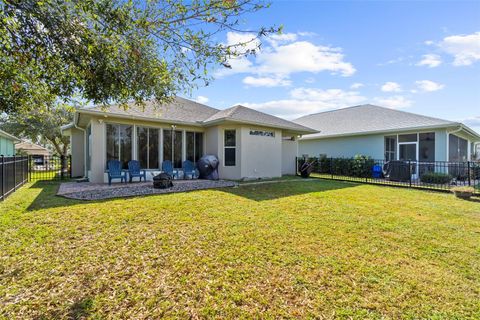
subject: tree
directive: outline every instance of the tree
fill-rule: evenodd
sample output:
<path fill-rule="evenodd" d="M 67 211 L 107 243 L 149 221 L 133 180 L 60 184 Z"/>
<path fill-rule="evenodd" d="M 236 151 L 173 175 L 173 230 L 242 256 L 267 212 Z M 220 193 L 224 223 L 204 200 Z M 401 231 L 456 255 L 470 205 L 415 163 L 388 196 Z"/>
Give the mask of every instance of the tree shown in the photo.
<path fill-rule="evenodd" d="M 80 94 L 83 99 L 94 103 L 107 105 L 113 102 L 124 104 L 133 100 L 139 103 L 154 96 L 162 103 L 179 91 L 187 92 L 200 84 L 207 85 L 211 79 L 209 71 L 212 66 L 221 65 L 228 67 L 227 61 L 233 57 L 254 54 L 258 48 L 256 39 L 231 45 L 221 43 L 218 36 L 229 30 L 248 32 L 241 29 L 241 17 L 267 7 L 264 3 L 252 0 L 92 0 L 0 0 L 0 100 L 0 111 L 8 112 L 54 105 L 60 99 L 67 101 L 73 94 Z M 262 27 L 254 31 L 258 38 L 280 29 L 272 27 Z"/>
<path fill-rule="evenodd" d="M 57 103 L 48 107 L 36 108 L 27 112 L 21 110 L 13 113 L 3 115 L 0 119 L 0 128 L 17 136 L 28 139 L 36 143 L 51 145 L 58 155 L 67 155 L 70 141 L 69 137 L 62 135 L 60 127 L 72 121 L 75 108 L 67 104 L 61 103 Z"/>

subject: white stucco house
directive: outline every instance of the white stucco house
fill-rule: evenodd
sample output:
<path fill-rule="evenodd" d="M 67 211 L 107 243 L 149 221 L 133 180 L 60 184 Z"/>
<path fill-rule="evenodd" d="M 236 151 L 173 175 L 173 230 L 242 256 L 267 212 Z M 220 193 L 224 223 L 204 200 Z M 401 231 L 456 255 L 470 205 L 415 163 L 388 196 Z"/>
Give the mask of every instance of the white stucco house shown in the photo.
<path fill-rule="evenodd" d="M 408 160 L 425 162 L 440 161 L 447 161 L 454 162 L 471 160 L 475 155 L 480 139 L 480 135 L 472 129 L 461 123 L 416 114 L 368 104 L 308 115 L 294 120 L 295 123 L 318 130 L 317 133 L 303 135 L 299 141 L 299 156 L 307 155 L 314 158 L 323 155 L 330 157 L 353 157 L 357 155 L 365 155 L 378 160 Z"/>
<path fill-rule="evenodd" d="M 80 109 L 75 113 L 74 122 L 62 128 L 62 132 L 71 137 L 72 168 L 72 176 L 87 177 L 92 182 L 107 182 L 106 164 L 108 160 L 119 159 L 125 168 L 129 160 L 138 160 L 142 168 L 154 172 L 160 170 L 163 160 L 171 160 L 175 168 L 181 168 L 183 160 L 195 162 L 203 155 L 212 154 L 219 158 L 219 176 L 223 179 L 234 179 L 279 177 L 286 174 L 295 174 L 295 159 L 297 152 L 299 136 L 316 132 L 316 130 L 270 115 L 238 105 L 224 110 L 220 110 L 183 98 L 175 98 L 171 104 L 158 105 L 151 101 L 147 102 L 144 107 L 132 104 L 126 109 L 115 105 L 107 108 L 95 107 Z M 147 179 L 151 179 L 153 175 L 147 173 Z"/>

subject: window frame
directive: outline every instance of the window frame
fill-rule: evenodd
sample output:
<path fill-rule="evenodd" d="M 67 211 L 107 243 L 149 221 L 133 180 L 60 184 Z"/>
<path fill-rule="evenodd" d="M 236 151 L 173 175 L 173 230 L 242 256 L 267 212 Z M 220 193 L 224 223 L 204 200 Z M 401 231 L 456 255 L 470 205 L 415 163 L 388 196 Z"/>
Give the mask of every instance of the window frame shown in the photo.
<path fill-rule="evenodd" d="M 131 127 L 130 146 L 130 157 L 129 155 L 130 160 L 134 159 L 134 154 L 136 135 L 136 130 L 134 124 L 129 124 L 113 122 L 105 122 L 105 128 L 104 126 L 105 134 L 105 140 L 104 138 L 105 146 L 105 171 L 108 171 L 107 164 L 108 160 L 109 162 L 108 155 L 108 127 L 109 125 L 118 127 L 118 136 L 113 140 L 118 139 L 115 143 L 117 144 L 118 148 L 118 157 L 113 160 L 120 160 L 122 169 L 125 169 L 122 162 L 123 149 L 120 142 L 121 141 L 120 137 L 121 133 L 120 127 L 122 126 Z"/>
<path fill-rule="evenodd" d="M 229 128 L 223 130 L 223 166 L 226 167 L 236 167 L 237 165 L 237 152 L 236 154 L 237 148 L 237 129 Z M 227 166 L 226 161 L 226 149 L 233 149 L 234 151 L 235 158 L 234 159 L 234 163 L 233 165 L 229 164 Z M 226 146 L 226 135 L 227 131 L 233 131 L 234 133 L 235 141 L 235 145 L 233 146 Z"/>
<path fill-rule="evenodd" d="M 136 125 L 135 128 L 135 148 L 136 160 L 140 162 L 139 129 L 147 129 L 147 135 L 146 133 L 147 141 L 147 147 L 146 151 L 147 155 L 147 167 L 140 169 L 153 170 L 160 169 L 160 148 L 164 146 L 161 140 L 160 142 L 161 136 L 161 128 L 156 127 Z M 157 157 L 158 167 L 151 167 L 150 162 L 151 162 L 150 155 L 150 130 L 157 130 Z"/>

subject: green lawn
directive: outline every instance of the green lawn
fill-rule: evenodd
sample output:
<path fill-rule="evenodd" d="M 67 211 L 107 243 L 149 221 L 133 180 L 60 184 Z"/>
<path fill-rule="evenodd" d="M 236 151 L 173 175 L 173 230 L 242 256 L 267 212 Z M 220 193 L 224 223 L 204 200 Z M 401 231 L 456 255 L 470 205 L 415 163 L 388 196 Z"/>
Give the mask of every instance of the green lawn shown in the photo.
<path fill-rule="evenodd" d="M 480 319 L 480 201 L 462 201 L 449 194 L 319 180 L 315 181 L 292 181 L 235 188 L 92 202 L 73 201 L 54 196 L 58 185 L 52 182 L 29 184 L 0 204 L 0 319 L 111 318 L 315 318 L 376 319 L 385 318 Z"/>

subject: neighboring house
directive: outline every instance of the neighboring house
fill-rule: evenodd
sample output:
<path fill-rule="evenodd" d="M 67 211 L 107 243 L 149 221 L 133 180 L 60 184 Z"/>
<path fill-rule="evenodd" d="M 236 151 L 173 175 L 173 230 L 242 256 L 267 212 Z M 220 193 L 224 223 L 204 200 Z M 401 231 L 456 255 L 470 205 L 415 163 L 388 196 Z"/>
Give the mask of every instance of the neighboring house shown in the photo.
<path fill-rule="evenodd" d="M 72 176 L 87 176 L 91 182 L 107 182 L 106 164 L 109 159 L 119 159 L 125 169 L 128 160 L 134 159 L 139 160 L 143 168 L 153 171 L 158 171 L 164 160 L 171 160 L 175 168 L 180 168 L 184 160 L 195 162 L 203 155 L 212 154 L 219 158 L 219 178 L 228 179 L 278 177 L 282 174 L 295 174 L 295 157 L 297 153 L 297 136 L 304 134 L 313 133 L 317 131 L 298 124 L 241 106 L 237 106 L 224 110 L 220 110 L 182 98 L 176 98 L 171 104 L 155 106 L 152 102 L 147 102 L 144 108 L 133 104 L 126 109 L 118 106 L 85 108 L 76 111 L 73 124 L 62 127 L 63 133 L 71 137 L 72 163 Z M 152 174 L 147 174 L 147 178 L 152 178 Z"/>
<path fill-rule="evenodd" d="M 364 155 L 381 160 L 451 161 L 465 161 L 470 160 L 475 151 L 475 144 L 480 141 L 480 135 L 461 123 L 429 117 L 411 113 L 372 105 L 362 105 L 309 115 L 294 120 L 294 122 L 318 130 L 318 133 L 305 135 L 299 141 L 299 156 L 305 155 L 314 156 L 325 155 L 329 157 L 353 157 L 357 155 Z"/>
<path fill-rule="evenodd" d="M 45 162 L 45 158 L 48 158 L 52 156 L 52 152 L 46 148 L 36 144 L 27 141 L 23 141 L 17 144 L 16 143 L 15 148 L 18 154 L 22 154 L 30 156 L 33 161 L 38 164 L 42 164 Z"/>
<path fill-rule="evenodd" d="M 0 130 L 0 156 L 14 156 L 15 154 L 15 143 L 20 142 L 21 140 L 10 134 L 4 131 Z"/>

